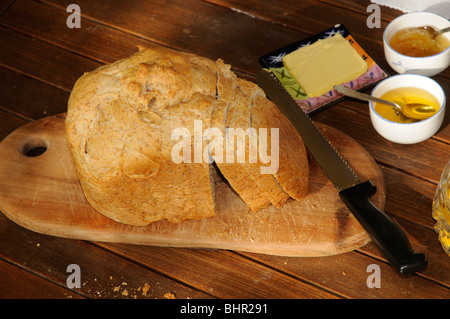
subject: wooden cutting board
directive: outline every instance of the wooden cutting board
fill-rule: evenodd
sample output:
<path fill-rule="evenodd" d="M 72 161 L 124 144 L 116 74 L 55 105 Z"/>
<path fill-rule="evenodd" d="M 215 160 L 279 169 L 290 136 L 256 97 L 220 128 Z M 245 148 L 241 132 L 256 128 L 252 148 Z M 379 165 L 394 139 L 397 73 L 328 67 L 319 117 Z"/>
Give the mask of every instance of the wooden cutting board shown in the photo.
<path fill-rule="evenodd" d="M 257 213 L 251 212 L 243 202 L 224 180 L 218 178 L 216 183 L 217 209 L 216 216 L 202 220 L 190 220 L 177 224 L 161 221 L 142 227 L 120 224 L 102 215 L 93 209 L 86 200 L 78 180 L 65 138 L 64 114 L 42 119 L 23 126 L 12 133 L 0 143 L 0 208 L 5 215 L 17 224 L 36 232 L 50 235 L 84 240 L 161 246 L 224 249 L 236 250 L 287 256 L 325 256 L 351 251 L 368 243 L 370 239 L 365 231 L 342 203 L 334 187 L 314 160 L 310 157 L 310 187 L 308 196 L 300 202 L 291 200 L 279 210 L 271 206 Z M 370 179 L 378 189 L 372 200 L 377 207 L 384 209 L 385 191 L 384 180 L 381 171 L 371 156 L 357 142 L 341 132 L 328 126 L 318 124 L 324 134 L 363 180 Z M 42 146 L 46 151 L 40 155 L 28 156 L 24 153 Z"/>

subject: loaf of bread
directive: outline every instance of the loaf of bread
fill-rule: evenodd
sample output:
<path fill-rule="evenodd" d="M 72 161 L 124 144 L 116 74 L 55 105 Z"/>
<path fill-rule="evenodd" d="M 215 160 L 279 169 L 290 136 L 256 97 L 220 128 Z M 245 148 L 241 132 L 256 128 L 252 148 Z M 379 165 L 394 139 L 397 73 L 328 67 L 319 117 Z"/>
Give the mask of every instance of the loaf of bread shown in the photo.
<path fill-rule="evenodd" d="M 101 67 L 84 75 L 77 80 L 69 98 L 66 122 L 66 135 L 79 180 L 88 201 L 100 213 L 120 223 L 142 226 L 163 219 L 176 223 L 189 219 L 201 219 L 214 216 L 215 203 L 214 188 L 214 176 L 217 169 L 252 211 L 258 211 L 272 204 L 279 209 L 290 197 L 299 201 L 307 194 L 309 181 L 308 161 L 302 140 L 290 123 L 257 85 L 237 77 L 222 60 L 212 61 L 205 58 L 160 47 L 152 48 L 139 47 L 139 51 L 129 57 Z M 244 133 L 245 143 L 238 143 L 239 137 L 229 134 L 231 127 Z M 243 151 L 245 155 L 244 162 L 236 159 Z M 261 137 L 266 138 L 267 143 L 261 143 Z M 253 158 L 255 148 L 259 151 Z"/>

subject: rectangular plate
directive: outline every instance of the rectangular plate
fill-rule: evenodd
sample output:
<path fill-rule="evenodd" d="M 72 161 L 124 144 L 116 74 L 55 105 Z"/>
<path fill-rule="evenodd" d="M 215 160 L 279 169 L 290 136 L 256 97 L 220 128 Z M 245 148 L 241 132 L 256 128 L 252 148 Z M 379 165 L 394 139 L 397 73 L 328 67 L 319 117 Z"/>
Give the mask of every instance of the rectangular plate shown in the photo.
<path fill-rule="evenodd" d="M 344 98 L 342 95 L 333 90 L 319 97 L 308 97 L 301 87 L 283 66 L 282 58 L 287 54 L 296 50 L 301 47 L 309 45 L 319 40 L 331 37 L 339 32 L 344 38 L 348 40 L 355 49 L 368 64 L 368 71 L 357 78 L 345 83 L 345 85 L 356 90 L 363 90 L 373 85 L 384 78 L 388 77 L 388 73 L 382 69 L 358 43 L 345 26 L 341 24 L 337 24 L 324 31 L 276 50 L 259 58 L 259 62 L 262 66 L 271 70 L 271 71 L 283 85 L 300 107 L 308 114 L 312 114 Z"/>

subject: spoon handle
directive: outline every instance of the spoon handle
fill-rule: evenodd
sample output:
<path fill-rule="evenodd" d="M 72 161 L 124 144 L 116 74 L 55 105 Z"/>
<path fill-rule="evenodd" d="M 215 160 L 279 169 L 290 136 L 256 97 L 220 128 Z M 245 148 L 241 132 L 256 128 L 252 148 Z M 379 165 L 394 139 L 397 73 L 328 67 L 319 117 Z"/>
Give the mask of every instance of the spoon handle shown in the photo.
<path fill-rule="evenodd" d="M 438 34 L 439 32 L 439 34 L 444 33 L 450 31 L 450 27 L 449 27 L 439 30 Z"/>
<path fill-rule="evenodd" d="M 385 100 L 374 97 L 370 95 L 359 92 L 340 85 L 335 85 L 334 88 L 336 91 L 344 95 L 361 100 L 368 101 L 373 101 L 386 104 L 394 107 L 398 110 L 398 106 L 395 103 Z"/>

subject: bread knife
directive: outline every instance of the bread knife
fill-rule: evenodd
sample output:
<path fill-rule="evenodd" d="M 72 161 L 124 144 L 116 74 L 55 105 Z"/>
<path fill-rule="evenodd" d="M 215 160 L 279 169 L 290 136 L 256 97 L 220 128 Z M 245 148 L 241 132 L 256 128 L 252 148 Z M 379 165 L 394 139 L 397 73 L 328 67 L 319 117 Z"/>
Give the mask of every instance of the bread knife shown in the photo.
<path fill-rule="evenodd" d="M 341 199 L 367 232 L 370 237 L 380 249 L 387 260 L 400 275 L 409 275 L 425 269 L 427 265 L 427 258 L 425 254 L 415 252 L 403 230 L 389 217 L 371 202 L 370 198 L 376 191 L 376 187 L 370 180 L 361 181 L 342 157 L 322 134 L 310 118 L 299 106 L 281 84 L 268 69 L 261 69 L 257 77 L 257 83 L 265 92 L 267 96 L 291 122 L 300 135 L 305 145 L 336 188 Z"/>

